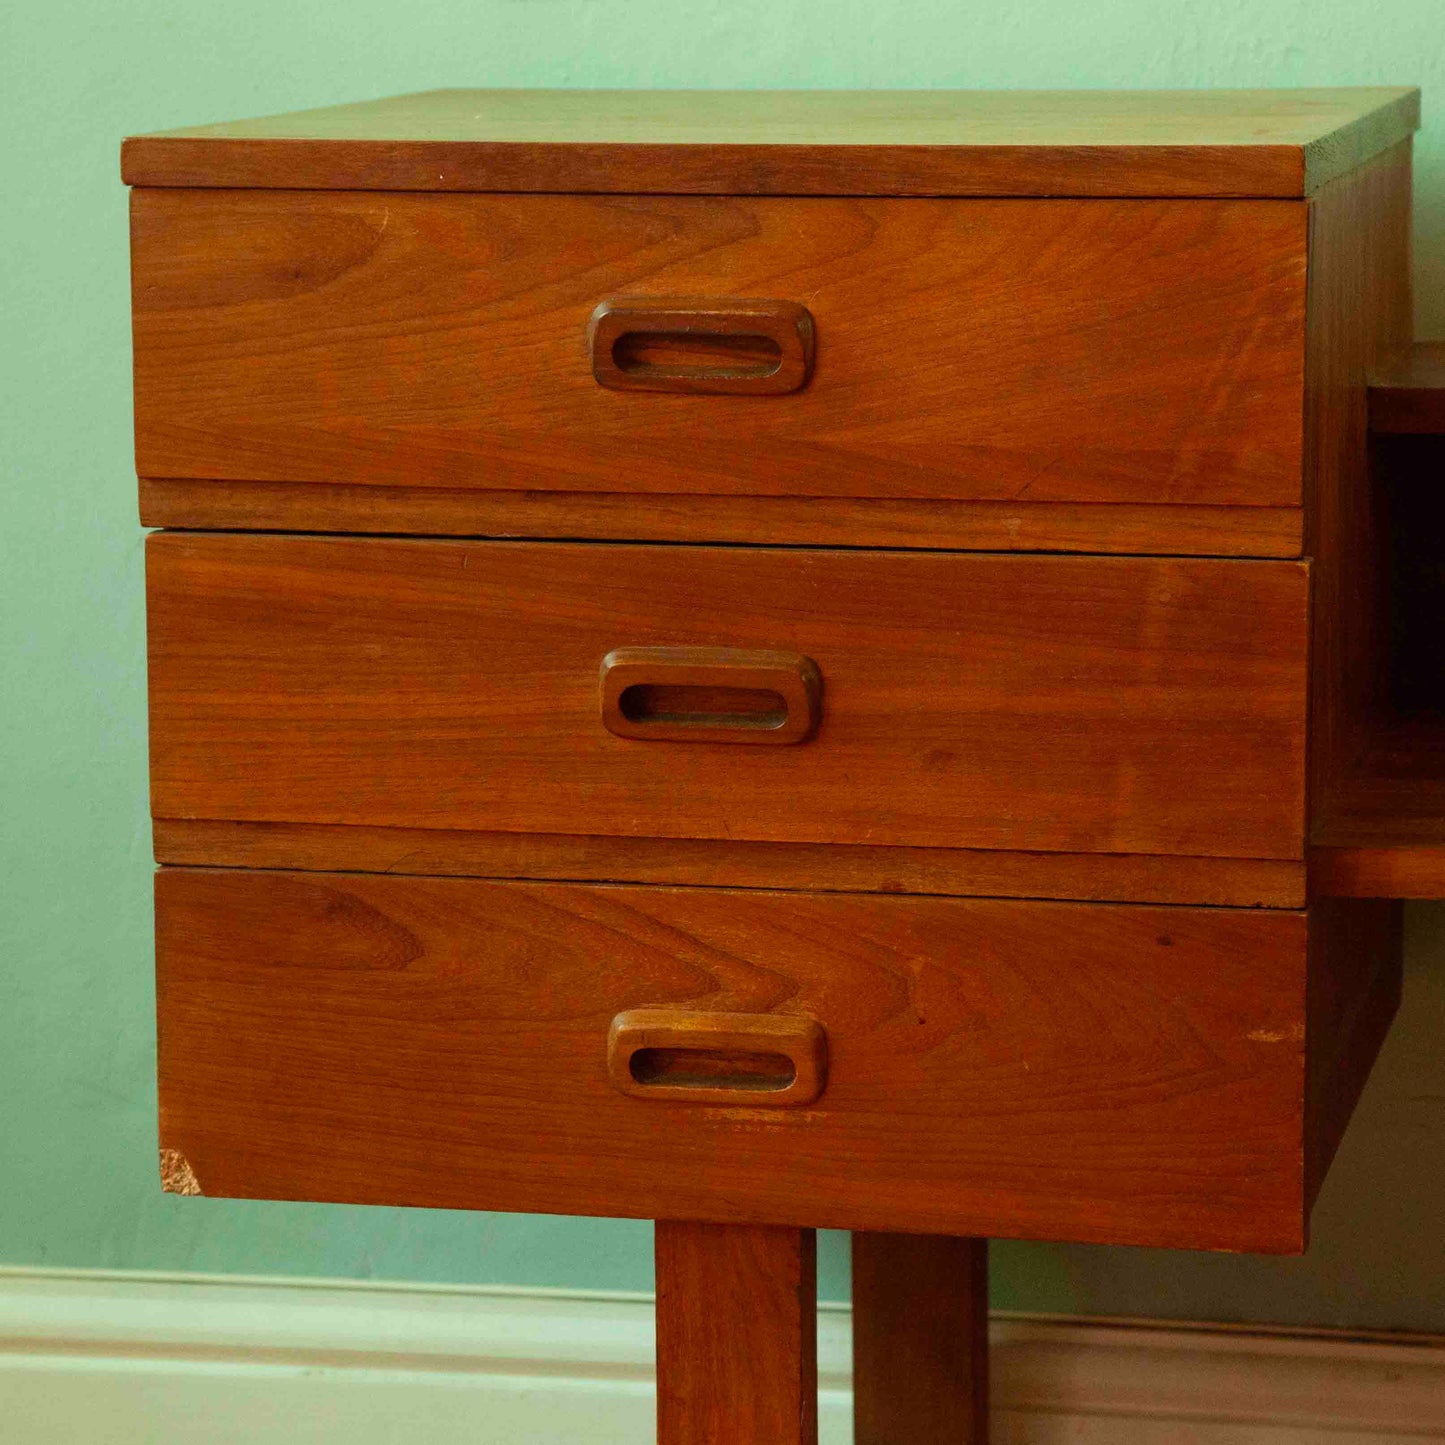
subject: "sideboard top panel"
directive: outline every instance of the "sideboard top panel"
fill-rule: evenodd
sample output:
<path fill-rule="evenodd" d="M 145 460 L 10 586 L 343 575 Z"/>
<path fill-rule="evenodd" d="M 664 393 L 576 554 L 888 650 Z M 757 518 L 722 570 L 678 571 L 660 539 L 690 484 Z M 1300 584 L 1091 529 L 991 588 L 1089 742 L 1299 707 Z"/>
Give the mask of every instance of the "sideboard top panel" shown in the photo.
<path fill-rule="evenodd" d="M 445 90 L 128 138 L 121 168 L 128 184 L 144 186 L 458 191 L 826 195 L 1300 197 L 1407 138 L 1419 125 L 1419 92 L 1411 88 L 1148 91 L 705 91 Z"/>

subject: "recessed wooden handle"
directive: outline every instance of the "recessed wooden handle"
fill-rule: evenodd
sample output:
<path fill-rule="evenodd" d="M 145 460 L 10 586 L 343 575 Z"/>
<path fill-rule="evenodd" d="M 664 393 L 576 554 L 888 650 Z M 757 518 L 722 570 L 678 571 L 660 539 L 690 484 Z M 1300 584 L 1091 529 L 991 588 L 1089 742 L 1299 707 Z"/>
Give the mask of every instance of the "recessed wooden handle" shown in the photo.
<path fill-rule="evenodd" d="M 753 395 L 783 394 L 801 389 L 810 377 L 814 351 L 814 322 L 806 307 L 790 301 L 704 298 L 613 297 L 603 300 L 592 313 L 587 332 L 594 377 L 603 386 L 617 390 Z"/>
<path fill-rule="evenodd" d="M 608 1037 L 608 1069 L 613 1084 L 624 1094 L 651 1099 L 716 1104 L 786 1106 L 810 1103 L 822 1092 L 826 1078 L 826 1035 L 819 1022 L 801 1017 L 643 1008 L 620 1013 L 614 1018 Z"/>
<path fill-rule="evenodd" d="M 601 707 L 603 724 L 616 735 L 634 739 L 788 745 L 806 740 L 815 730 L 820 719 L 822 679 L 816 664 L 801 654 L 782 651 L 688 646 L 618 647 L 604 658 L 601 667 Z"/>

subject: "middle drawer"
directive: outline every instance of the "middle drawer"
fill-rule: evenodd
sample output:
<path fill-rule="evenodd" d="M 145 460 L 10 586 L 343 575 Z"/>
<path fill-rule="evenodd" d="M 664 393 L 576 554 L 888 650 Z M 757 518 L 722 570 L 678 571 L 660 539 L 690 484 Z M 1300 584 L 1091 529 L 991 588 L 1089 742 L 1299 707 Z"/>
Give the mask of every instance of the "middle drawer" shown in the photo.
<path fill-rule="evenodd" d="M 157 817 L 594 835 L 1286 859 L 1302 856 L 1308 566 L 1298 562 L 493 542 L 167 533 L 149 539 L 153 806 Z M 782 650 L 815 663 L 822 686 L 816 730 L 790 746 L 747 746 L 750 720 L 696 681 L 665 670 L 646 694 L 654 722 L 695 699 L 722 719 L 706 741 L 673 739 L 667 727 L 622 737 L 605 726 L 601 663 L 617 648 Z"/>

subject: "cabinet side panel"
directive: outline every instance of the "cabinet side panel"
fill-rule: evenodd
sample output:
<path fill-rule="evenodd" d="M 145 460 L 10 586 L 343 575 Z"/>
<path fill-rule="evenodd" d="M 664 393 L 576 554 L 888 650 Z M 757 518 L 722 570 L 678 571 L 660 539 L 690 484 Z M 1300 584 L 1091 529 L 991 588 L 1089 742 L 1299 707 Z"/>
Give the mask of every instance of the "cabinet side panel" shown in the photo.
<path fill-rule="evenodd" d="M 1332 898 L 1317 900 L 1310 910 L 1310 965 L 1307 1004 L 1306 1152 L 1305 1169 L 1306 1207 L 1312 1206 L 1399 1005 L 1402 967 L 1401 903 L 1389 900 Z"/>
<path fill-rule="evenodd" d="M 1368 466 L 1366 382 L 1370 368 L 1410 341 L 1411 329 L 1409 254 L 1412 149 L 1407 141 L 1321 190 L 1310 202 L 1310 275 L 1308 301 L 1305 423 L 1306 553 L 1313 558 L 1311 784 L 1313 833 L 1320 836 L 1340 804 L 1342 786 L 1364 747 L 1370 723 L 1382 703 L 1388 621 L 1383 583 L 1385 534 L 1380 499 L 1372 487 Z"/>

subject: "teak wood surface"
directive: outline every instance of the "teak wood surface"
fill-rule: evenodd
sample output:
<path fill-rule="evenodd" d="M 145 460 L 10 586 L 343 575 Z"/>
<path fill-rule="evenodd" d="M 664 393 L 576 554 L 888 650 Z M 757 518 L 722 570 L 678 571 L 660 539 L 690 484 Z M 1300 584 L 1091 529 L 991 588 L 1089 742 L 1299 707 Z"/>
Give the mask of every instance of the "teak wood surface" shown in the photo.
<path fill-rule="evenodd" d="M 1303 202 L 934 200 L 377 194 L 352 192 L 150 190 L 132 195 L 137 467 L 143 477 L 207 482 L 421 489 L 528 493 L 745 496 L 909 501 L 1295 509 L 1301 504 L 1306 212 Z M 818 327 L 812 380 L 781 396 L 679 395 L 608 390 L 594 378 L 586 337 L 590 314 L 605 296 L 765 297 L 806 304 Z M 392 499 L 388 513 L 408 532 L 423 527 Z"/>
<path fill-rule="evenodd" d="M 1297 908 L 1306 902 L 1306 863 L 1286 860 L 857 845 L 768 843 L 743 840 L 636 838 L 270 822 L 257 823 L 156 817 L 152 829 L 157 863 L 305 870 L 340 870 L 566 881 L 656 882 L 689 885 L 775 888 Z"/>
<path fill-rule="evenodd" d="M 1134 504 L 964 501 L 885 498 L 745 497 L 690 494 L 507 491 L 454 488 L 140 478 L 140 519 L 146 527 L 535 538 L 775 544 L 1258 557 L 1298 557 L 1302 552 L 1303 512 L 1293 507 L 1237 507 Z"/>
<path fill-rule="evenodd" d="M 814 1102 L 826 1085 L 827 1045 L 825 1029 L 812 1019 L 780 1014 L 752 1014 L 701 1009 L 644 1008 L 625 1010 L 614 1018 L 608 1032 L 608 1069 L 613 1084 L 621 1093 L 640 1098 L 751 1107 L 796 1107 Z"/>
<path fill-rule="evenodd" d="M 989 1445 L 988 1242 L 981 1239 L 856 1232 L 852 1237 L 854 1445 Z"/>
<path fill-rule="evenodd" d="M 1410 90 L 1120 94 L 447 92 L 132 139 L 137 459 L 147 525 L 374 534 L 369 539 L 167 536 L 150 546 L 155 842 L 163 868 L 156 882 L 164 1187 L 187 1193 L 657 1217 L 659 1445 L 816 1445 L 814 1225 L 853 1228 L 858 1445 L 983 1445 L 987 1435 L 987 1244 L 982 1234 L 1292 1252 L 1400 997 L 1399 905 L 1331 896 L 1436 890 L 1445 878 L 1445 727 L 1392 716 L 1387 652 L 1388 511 L 1365 435 L 1439 429 L 1442 351 L 1407 352 Z M 553 545 L 398 541 L 384 534 L 554 538 Z M 752 543 L 746 550 L 598 544 Z"/>
<path fill-rule="evenodd" d="M 1366 721 L 1363 740 L 1331 797 L 1331 808 L 1317 812 L 1309 855 L 1310 888 L 1317 895 L 1436 899 L 1445 897 L 1445 723 L 1437 712 L 1407 717 L 1376 716 Z M 1432 547 L 1433 538 L 1424 537 L 1419 544 Z"/>
<path fill-rule="evenodd" d="M 1409 262 L 1411 182 L 1409 147 L 1401 146 L 1325 188 L 1313 199 L 1307 452 L 1312 458 L 1308 548 L 1314 559 L 1311 888 L 1317 896 L 1440 898 L 1445 895 L 1445 730 L 1439 709 L 1401 713 L 1391 692 L 1391 669 L 1428 670 L 1432 657 L 1402 651 L 1402 640 L 1428 646 L 1438 629 L 1433 614 L 1402 631 L 1398 597 L 1400 557 L 1390 552 L 1396 474 L 1384 439 L 1397 449 L 1445 420 L 1438 402 L 1445 376 L 1440 345 L 1411 345 Z M 1430 547 L 1432 534 L 1410 540 L 1411 548 Z"/>
<path fill-rule="evenodd" d="M 1311 847 L 1307 871 L 1312 896 L 1433 900 L 1445 898 L 1445 845 L 1402 840 L 1394 817 L 1380 819 L 1389 826 L 1390 837 L 1377 845 Z"/>
<path fill-rule="evenodd" d="M 659 1221 L 655 1227 L 657 1350 L 657 1445 L 817 1445 L 816 1298 L 816 1244 L 813 1230 Z"/>
<path fill-rule="evenodd" d="M 1307 1032 L 1311 1043 L 1306 1072 L 1306 1136 L 1310 1143 L 1305 1156 L 1306 1202 L 1311 1207 L 1401 1000 L 1402 910 L 1398 901 L 1316 899 L 1310 910 L 1310 980 L 1307 996 Z"/>
<path fill-rule="evenodd" d="M 156 817 L 703 839 L 1302 859 L 1308 569 L 1302 563 L 1016 555 L 465 542 L 161 533 L 148 542 L 152 795 Z M 783 649 L 810 657 L 822 674 L 822 718 L 814 737 L 793 747 L 651 742 L 614 736 L 602 723 L 598 667 L 613 648 L 656 645 Z"/>
<path fill-rule="evenodd" d="M 478 880 L 163 869 L 157 878 L 161 1137 L 205 1195 L 420 1205 L 1274 1251 L 1303 1247 L 1308 1191 L 1348 1114 L 1398 963 L 1389 905 L 1333 903 L 1308 938 L 1305 914 L 1289 912 L 487 882 Z M 626 1097 L 608 1079 L 608 1032 L 617 1013 L 646 1006 L 812 1018 L 828 1035 L 828 1081 L 815 1106 L 755 1109 Z"/>
<path fill-rule="evenodd" d="M 1445 435 L 1445 341 L 1415 344 L 1400 352 L 1373 372 L 1369 388 L 1369 425 L 1372 433 Z"/>
<path fill-rule="evenodd" d="M 1186 196 L 1302 196 L 1413 132 L 1419 123 L 1419 91 L 1406 88 L 1329 89 L 1133 91 L 694 91 L 446 90 L 131 138 L 123 146 L 123 176 L 130 185 L 306 187 L 407 190 L 694 192 L 800 194 Z"/>
<path fill-rule="evenodd" d="M 369 539 L 165 536 L 150 545 L 156 857 L 172 864 L 156 880 L 164 1186 L 188 1193 L 657 1217 L 660 1445 L 816 1445 L 813 1225 L 853 1228 L 858 1445 L 982 1445 L 987 1436 L 987 1247 L 982 1234 L 1292 1252 L 1400 997 L 1399 905 L 1331 896 L 1436 891 L 1445 879 L 1445 727 L 1391 714 L 1386 506 L 1366 435 L 1439 429 L 1442 352 L 1408 345 L 1409 145 L 1419 94 L 1382 90 L 1149 94 L 443 92 L 132 140 L 137 458 L 147 525 L 374 534 Z M 399 541 L 384 534 L 585 539 L 589 546 Z M 608 542 L 751 543 L 746 549 L 602 545 Z M 601 670 L 604 654 L 672 672 Z"/>
<path fill-rule="evenodd" d="M 1411 191 L 1410 147 L 1404 144 L 1321 191 L 1311 202 L 1312 256 L 1310 287 L 1306 447 L 1309 458 L 1306 549 L 1312 560 L 1311 841 L 1317 845 L 1350 847 L 1382 841 L 1371 819 L 1385 819 L 1409 839 L 1411 814 L 1445 817 L 1445 790 L 1429 780 L 1445 774 L 1407 744 L 1400 758 L 1389 745 L 1388 663 L 1390 632 L 1386 505 L 1368 450 L 1368 379 L 1407 344 L 1411 327 L 1409 259 Z"/>
<path fill-rule="evenodd" d="M 601 299 L 589 319 L 587 335 L 594 378 L 609 389 L 696 394 L 781 395 L 801 389 L 810 380 L 815 342 L 815 322 L 806 307 L 793 301 L 702 298 L 621 296 Z"/>
<path fill-rule="evenodd" d="M 822 680 L 815 662 L 799 653 L 765 649 L 663 645 L 612 649 L 602 660 L 600 682 L 602 723 L 617 736 L 640 740 L 728 742 L 737 745 L 796 745 L 807 741 L 817 729 L 822 709 Z"/>

